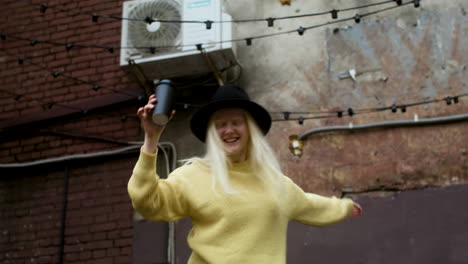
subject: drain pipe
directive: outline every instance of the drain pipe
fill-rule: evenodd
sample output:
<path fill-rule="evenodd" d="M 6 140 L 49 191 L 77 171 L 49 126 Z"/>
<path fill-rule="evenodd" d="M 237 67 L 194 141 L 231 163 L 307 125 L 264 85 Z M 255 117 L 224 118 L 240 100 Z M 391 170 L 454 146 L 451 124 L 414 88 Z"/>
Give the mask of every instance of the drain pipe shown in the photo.
<path fill-rule="evenodd" d="M 446 123 L 450 123 L 464 121 L 468 120 L 468 114 L 461 114 L 449 116 L 432 118 L 418 119 L 416 114 L 414 120 L 407 120 L 387 121 L 383 122 L 373 123 L 362 125 L 354 125 L 351 123 L 346 126 L 333 126 L 318 128 L 306 131 L 299 135 L 298 140 L 304 140 L 310 135 L 328 132 L 341 131 L 353 131 L 374 128 L 404 127 L 409 126 L 417 126 L 432 125 Z"/>
<path fill-rule="evenodd" d="M 59 258 L 58 262 L 59 264 L 63 264 L 64 249 L 65 241 L 66 216 L 67 211 L 68 199 L 69 174 L 69 165 L 65 165 L 64 181 L 63 192 L 62 209 L 61 214 L 60 239 Z"/>

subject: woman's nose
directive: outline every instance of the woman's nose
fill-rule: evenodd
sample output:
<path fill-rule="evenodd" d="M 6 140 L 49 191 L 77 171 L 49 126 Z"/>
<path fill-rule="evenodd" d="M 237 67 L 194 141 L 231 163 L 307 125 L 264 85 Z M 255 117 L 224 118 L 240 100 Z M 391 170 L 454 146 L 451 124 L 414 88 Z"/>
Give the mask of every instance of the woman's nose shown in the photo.
<path fill-rule="evenodd" d="M 234 129 L 234 128 L 231 124 L 227 124 L 225 128 L 225 132 L 228 133 L 233 131 Z"/>

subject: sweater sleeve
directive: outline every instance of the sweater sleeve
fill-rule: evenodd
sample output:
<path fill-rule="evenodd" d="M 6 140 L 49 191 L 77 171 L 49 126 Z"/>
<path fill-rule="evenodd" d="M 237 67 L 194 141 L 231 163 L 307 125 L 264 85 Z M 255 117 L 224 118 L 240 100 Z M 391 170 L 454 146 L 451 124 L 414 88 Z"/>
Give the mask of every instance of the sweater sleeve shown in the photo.
<path fill-rule="evenodd" d="M 140 155 L 127 186 L 129 195 L 134 209 L 142 215 L 146 220 L 157 221 L 174 221 L 187 216 L 188 206 L 183 194 L 183 184 L 174 176 L 167 179 L 160 179 L 156 172 L 156 161 L 157 153 L 153 154 L 140 151 Z"/>
<path fill-rule="evenodd" d="M 322 226 L 334 224 L 343 220 L 351 216 L 353 209 L 355 203 L 351 200 L 346 198 L 344 199 L 339 199 L 335 197 L 326 197 L 315 194 L 305 192 L 288 178 L 287 179 L 289 192 L 288 193 L 291 207 L 291 219 L 309 225 Z"/>

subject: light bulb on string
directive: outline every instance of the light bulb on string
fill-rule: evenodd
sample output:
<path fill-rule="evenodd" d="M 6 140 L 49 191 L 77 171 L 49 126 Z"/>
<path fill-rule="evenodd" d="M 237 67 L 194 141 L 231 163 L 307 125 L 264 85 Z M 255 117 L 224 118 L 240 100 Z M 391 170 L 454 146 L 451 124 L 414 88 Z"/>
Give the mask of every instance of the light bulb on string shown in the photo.
<path fill-rule="evenodd" d="M 44 14 L 46 11 L 48 7 L 47 5 L 43 4 L 41 4 L 40 7 L 40 12 Z"/>
<path fill-rule="evenodd" d="M 212 28 L 213 21 L 208 20 L 204 22 L 206 25 L 206 29 L 209 30 Z"/>
<path fill-rule="evenodd" d="M 338 17 L 338 10 L 334 9 L 330 11 L 332 16 L 332 19 L 337 19 Z"/>
<path fill-rule="evenodd" d="M 274 23 L 274 21 L 275 19 L 270 17 L 270 18 L 265 19 L 267 20 L 267 23 L 268 27 L 273 27 Z"/>
<path fill-rule="evenodd" d="M 305 28 L 301 26 L 300 26 L 298 30 L 297 30 L 299 35 L 303 36 L 302 35 L 304 34 L 305 30 Z"/>
<path fill-rule="evenodd" d="M 361 16 L 358 14 L 357 13 L 354 17 L 354 19 L 356 23 L 360 23 L 361 19 Z"/>

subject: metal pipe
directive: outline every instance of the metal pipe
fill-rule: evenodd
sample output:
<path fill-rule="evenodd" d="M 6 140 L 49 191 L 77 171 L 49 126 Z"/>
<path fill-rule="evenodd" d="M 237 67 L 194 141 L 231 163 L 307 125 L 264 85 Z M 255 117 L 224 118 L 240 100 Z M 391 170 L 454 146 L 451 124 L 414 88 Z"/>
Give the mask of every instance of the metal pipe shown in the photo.
<path fill-rule="evenodd" d="M 66 217 L 66 216 L 68 201 L 68 197 L 69 175 L 69 167 L 67 164 L 65 167 L 64 181 L 63 192 L 62 208 L 61 215 L 60 237 L 60 246 L 59 250 L 58 263 L 61 264 L 63 263 L 64 250 L 65 240 Z"/>
<path fill-rule="evenodd" d="M 120 149 L 87 154 L 79 154 L 53 158 L 22 163 L 12 163 L 0 164 L 0 169 L 7 168 L 23 168 L 36 166 L 49 164 L 54 163 L 58 163 L 68 161 L 79 160 L 100 157 L 111 156 L 121 154 L 131 153 L 139 151 L 143 142 L 128 142 L 128 144 L 132 144 L 132 146 L 125 147 Z M 174 144 L 170 142 L 161 142 L 157 144 L 161 147 L 165 146 L 169 146 L 174 153 L 176 153 Z M 176 159 L 174 158 L 172 165 L 171 163 L 173 169 L 175 169 L 175 165 Z"/>
<path fill-rule="evenodd" d="M 439 124 L 446 123 L 450 123 L 464 121 L 468 120 L 468 114 L 461 114 L 459 115 L 448 116 L 442 117 L 430 118 L 409 120 L 405 120 L 389 121 L 373 123 L 362 125 L 352 125 L 352 124 L 345 126 L 333 126 L 317 128 L 304 132 L 297 138 L 300 140 L 304 140 L 310 135 L 328 132 L 341 131 L 351 131 L 367 129 L 374 128 L 399 127 L 412 126 L 419 126 Z"/>

